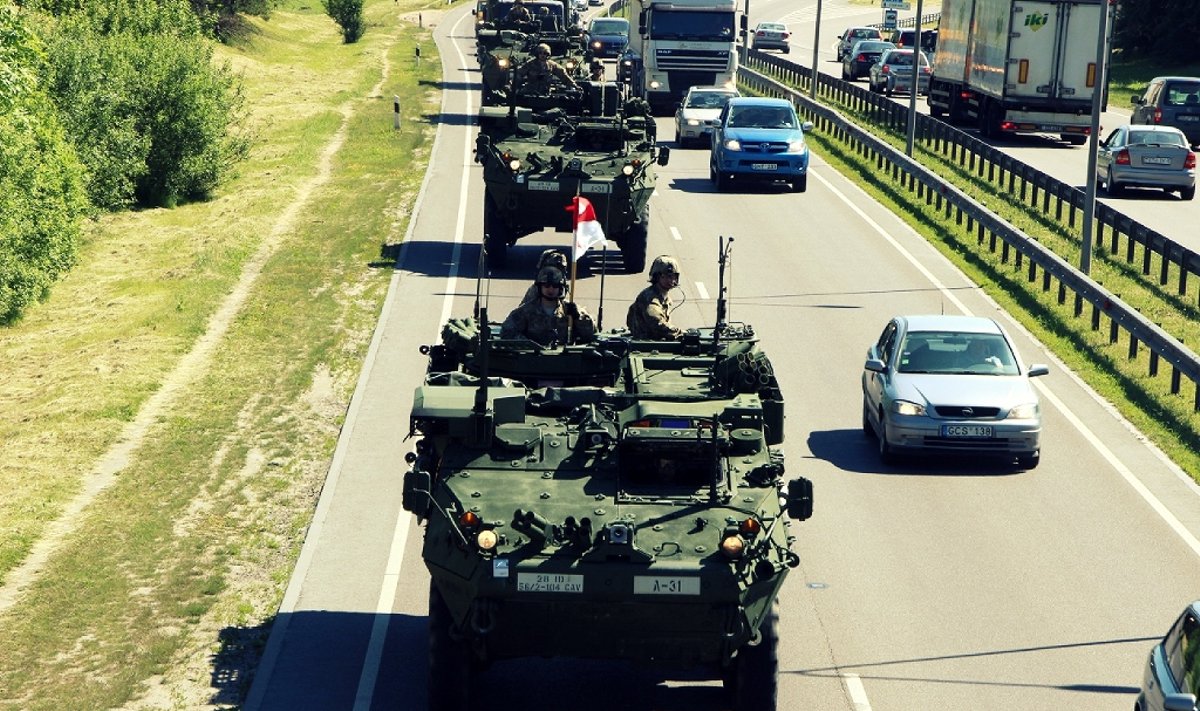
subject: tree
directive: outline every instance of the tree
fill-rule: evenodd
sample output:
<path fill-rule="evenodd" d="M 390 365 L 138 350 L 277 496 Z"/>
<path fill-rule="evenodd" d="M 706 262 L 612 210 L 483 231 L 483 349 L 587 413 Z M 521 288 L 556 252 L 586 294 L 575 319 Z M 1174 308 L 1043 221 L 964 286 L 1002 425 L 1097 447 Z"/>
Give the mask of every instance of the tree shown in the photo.
<path fill-rule="evenodd" d="M 327 14 L 342 28 L 343 39 L 346 44 L 353 43 L 360 39 L 366 29 L 363 17 L 363 0 L 323 0 L 323 4 Z"/>

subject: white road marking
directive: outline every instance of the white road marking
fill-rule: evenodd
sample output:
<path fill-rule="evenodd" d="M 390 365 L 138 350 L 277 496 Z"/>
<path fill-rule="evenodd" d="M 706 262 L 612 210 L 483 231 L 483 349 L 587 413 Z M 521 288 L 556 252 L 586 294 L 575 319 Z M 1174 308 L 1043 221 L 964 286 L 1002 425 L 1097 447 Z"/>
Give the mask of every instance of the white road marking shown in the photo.
<path fill-rule="evenodd" d="M 709 295 L 707 291 L 702 282 L 695 282 L 696 291 L 700 300 L 709 300 Z"/>
<path fill-rule="evenodd" d="M 1200 557 L 1200 542 L 1132 472 L 1088 427 L 1078 416 L 1043 383 L 1035 379 L 1033 384 L 1114 469 L 1153 509 L 1196 555 Z M 922 265 L 881 226 L 869 217 L 845 195 L 819 174 L 815 173 L 816 177 L 890 244 L 898 252 L 927 278 L 942 294 L 944 298 L 952 303 L 965 315 L 973 315 L 969 309 Z M 1010 318 L 1009 322 L 1017 323 Z"/>
<path fill-rule="evenodd" d="M 678 241 L 682 241 L 682 236 L 678 229 L 674 226 L 670 226 L 669 230 L 674 240 Z"/>
<path fill-rule="evenodd" d="M 843 674 L 842 679 L 844 687 L 853 705 L 854 711 L 871 711 L 871 706 L 860 678 L 857 674 Z"/>

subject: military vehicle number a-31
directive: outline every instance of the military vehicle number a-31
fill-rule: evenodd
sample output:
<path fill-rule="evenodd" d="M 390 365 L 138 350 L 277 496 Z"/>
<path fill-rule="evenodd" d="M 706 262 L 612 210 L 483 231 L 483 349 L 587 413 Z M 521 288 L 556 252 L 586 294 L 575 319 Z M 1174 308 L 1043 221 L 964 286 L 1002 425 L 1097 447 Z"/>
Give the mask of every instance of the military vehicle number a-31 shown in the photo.
<path fill-rule="evenodd" d="M 415 441 L 403 482 L 403 505 L 424 524 L 423 558 L 430 573 L 430 709 L 472 709 L 487 697 L 477 689 L 476 674 L 493 661 L 526 657 L 560 657 L 624 660 L 661 672 L 662 678 L 720 678 L 738 710 L 768 711 L 776 707 L 778 595 L 789 569 L 799 564 L 791 523 L 812 516 L 812 483 L 804 478 L 784 479 L 783 392 L 751 326 L 724 320 L 724 245 L 716 326 L 691 331 L 675 341 L 638 341 L 623 330 L 604 332 L 582 345 L 542 346 L 527 340 L 502 340 L 482 307 L 478 318 L 453 319 L 444 327 L 442 343 L 421 348 L 430 361 L 423 383 L 416 389 L 408 434 Z"/>

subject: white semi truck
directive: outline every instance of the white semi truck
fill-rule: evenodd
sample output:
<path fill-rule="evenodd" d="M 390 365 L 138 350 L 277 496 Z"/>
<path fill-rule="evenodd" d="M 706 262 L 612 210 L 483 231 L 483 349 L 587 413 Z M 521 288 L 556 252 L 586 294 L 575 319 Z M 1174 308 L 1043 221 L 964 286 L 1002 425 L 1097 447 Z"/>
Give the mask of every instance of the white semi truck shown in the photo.
<path fill-rule="evenodd" d="M 690 86 L 711 85 L 734 85 L 738 62 L 736 39 L 736 8 L 734 0 L 631 0 L 628 4 L 631 24 L 629 49 L 634 55 L 635 67 L 631 78 L 635 92 L 647 100 L 656 113 L 672 110 Z"/>
<path fill-rule="evenodd" d="M 1050 133 L 1077 145 L 1085 143 L 1090 130 L 1093 93 L 1105 86 L 1095 61 L 1101 13 L 1109 10 L 1108 0 L 943 0 L 938 29 L 938 48 L 932 70 L 928 100 L 930 114 L 937 118 L 947 114 L 954 123 L 976 122 L 985 138 L 1015 133 Z"/>

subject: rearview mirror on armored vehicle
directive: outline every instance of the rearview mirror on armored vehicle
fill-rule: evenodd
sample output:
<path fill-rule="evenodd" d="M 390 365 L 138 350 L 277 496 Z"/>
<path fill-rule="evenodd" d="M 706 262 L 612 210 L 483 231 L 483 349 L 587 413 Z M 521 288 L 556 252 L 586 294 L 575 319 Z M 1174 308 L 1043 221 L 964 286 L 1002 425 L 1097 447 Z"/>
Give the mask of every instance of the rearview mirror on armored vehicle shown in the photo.
<path fill-rule="evenodd" d="M 670 148 L 662 145 L 659 149 L 658 156 L 656 162 L 658 166 L 664 166 L 668 164 L 670 153 Z"/>
<path fill-rule="evenodd" d="M 793 520 L 802 521 L 809 519 L 813 512 L 813 482 L 803 477 L 789 481 L 786 502 L 787 515 Z"/>

